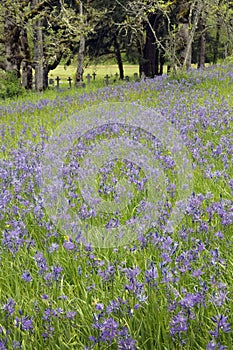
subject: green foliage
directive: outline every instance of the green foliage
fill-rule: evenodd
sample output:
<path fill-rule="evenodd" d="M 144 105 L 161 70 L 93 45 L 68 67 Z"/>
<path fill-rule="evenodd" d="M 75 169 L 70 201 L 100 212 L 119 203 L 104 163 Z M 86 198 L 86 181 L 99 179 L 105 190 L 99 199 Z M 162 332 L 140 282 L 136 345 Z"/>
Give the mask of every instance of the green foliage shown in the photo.
<path fill-rule="evenodd" d="M 19 80 L 14 72 L 8 72 L 0 74 L 0 98 L 4 99 L 9 98 L 15 97 L 21 95 L 23 95 L 24 91 L 24 90 L 21 85 Z"/>
<path fill-rule="evenodd" d="M 227 64 L 230 64 L 228 63 L 233 64 L 233 56 L 230 56 L 226 58 L 225 61 Z"/>

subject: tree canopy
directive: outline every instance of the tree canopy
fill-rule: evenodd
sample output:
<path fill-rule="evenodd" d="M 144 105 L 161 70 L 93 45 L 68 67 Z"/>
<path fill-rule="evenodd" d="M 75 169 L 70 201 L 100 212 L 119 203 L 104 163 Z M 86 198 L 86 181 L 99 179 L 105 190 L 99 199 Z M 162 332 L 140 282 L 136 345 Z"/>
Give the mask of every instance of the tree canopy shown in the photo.
<path fill-rule="evenodd" d="M 58 65 L 63 58 L 67 65 L 76 60 L 77 68 L 76 80 L 77 86 L 82 80 L 84 55 L 88 55 L 91 59 L 110 54 L 114 56 L 119 68 L 120 78 L 124 79 L 124 70 L 121 56 L 124 51 L 127 57 L 138 63 L 140 74 L 144 73 L 149 78 L 163 73 L 163 67 L 166 62 L 170 69 L 189 69 L 192 63 L 197 63 L 200 68 L 207 62 L 217 63 L 218 58 L 232 55 L 233 29 L 233 0 L 123 0 L 14 0 L 2 0 L 0 6 L 0 50 L 1 54 L 0 67 L 4 71 L 13 73 L 25 88 L 32 89 L 32 78 L 34 69 L 36 89 L 40 91 L 48 87 L 48 73 Z"/>

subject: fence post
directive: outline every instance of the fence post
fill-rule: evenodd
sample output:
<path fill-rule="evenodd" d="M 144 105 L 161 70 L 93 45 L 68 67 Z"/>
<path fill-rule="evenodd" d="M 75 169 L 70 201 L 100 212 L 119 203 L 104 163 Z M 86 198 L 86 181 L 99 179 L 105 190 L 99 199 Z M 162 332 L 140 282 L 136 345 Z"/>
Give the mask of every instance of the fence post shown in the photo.
<path fill-rule="evenodd" d="M 49 84 L 53 86 L 54 84 L 54 79 L 52 78 L 49 79 Z"/>
<path fill-rule="evenodd" d="M 91 78 L 92 78 L 90 74 L 88 72 L 88 75 L 86 76 L 88 83 L 89 85 L 90 83 Z"/>
<path fill-rule="evenodd" d="M 69 84 L 69 89 L 71 89 L 72 83 L 72 78 L 71 77 L 67 77 L 69 78 L 67 79 Z"/>
<path fill-rule="evenodd" d="M 139 78 L 138 73 L 134 73 L 134 79 L 135 81 L 139 81 Z"/>
<path fill-rule="evenodd" d="M 58 75 L 56 79 L 57 85 L 57 89 L 59 89 L 59 85 L 60 79 Z"/>
<path fill-rule="evenodd" d="M 108 86 L 109 85 L 109 81 L 110 77 L 108 74 L 104 77 L 106 85 Z"/>
<path fill-rule="evenodd" d="M 141 80 L 144 81 L 146 80 L 146 76 L 144 72 L 142 72 L 141 75 Z"/>

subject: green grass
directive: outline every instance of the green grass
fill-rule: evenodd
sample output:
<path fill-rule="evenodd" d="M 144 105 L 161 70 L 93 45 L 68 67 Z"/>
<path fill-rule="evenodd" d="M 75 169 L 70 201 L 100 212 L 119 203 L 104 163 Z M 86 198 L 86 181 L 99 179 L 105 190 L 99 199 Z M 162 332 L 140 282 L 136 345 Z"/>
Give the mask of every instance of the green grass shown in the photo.
<path fill-rule="evenodd" d="M 104 79 L 107 74 L 110 78 L 110 83 L 113 83 L 114 80 L 119 80 L 119 71 L 117 65 L 97 65 L 96 66 L 92 65 L 84 69 L 83 80 L 86 85 L 88 82 L 86 76 L 90 74 L 92 78 L 90 83 L 93 90 L 93 86 L 97 85 L 99 87 L 102 85 L 106 85 Z M 58 75 L 61 80 L 61 87 L 68 86 L 68 82 L 67 81 L 68 77 L 71 77 L 73 81 L 75 80 L 76 68 L 75 66 L 64 66 L 60 65 L 54 70 L 50 71 L 49 77 L 55 80 Z M 138 65 L 132 65 L 126 64 L 128 65 L 124 65 L 124 72 L 125 76 L 129 76 L 133 80 L 134 73 L 138 73 Z M 92 81 L 94 80 L 92 74 L 96 72 L 96 78 L 95 76 L 96 81 Z M 56 86 L 56 80 L 55 84 Z"/>
<path fill-rule="evenodd" d="M 112 64 L 110 65 L 91 65 L 85 68 L 84 69 L 84 79 L 88 73 L 91 74 L 94 72 L 97 74 L 95 78 L 99 77 L 103 78 L 106 74 L 114 76 L 117 72 L 119 75 L 119 70 L 117 65 Z M 58 76 L 65 79 L 69 77 L 70 76 L 75 78 L 76 68 L 75 66 L 63 66 L 59 65 L 55 70 L 50 71 L 49 77 L 50 76 Z M 138 65 L 134 65 L 126 64 L 128 65 L 124 65 L 124 70 L 125 76 L 127 75 L 132 76 L 136 71 L 138 74 Z"/>
<path fill-rule="evenodd" d="M 204 350 L 212 338 L 209 332 L 215 327 L 212 317 L 221 314 L 228 317 L 228 321 L 233 325 L 232 271 L 233 257 L 232 224 L 222 224 L 221 211 L 208 214 L 212 205 L 219 205 L 224 202 L 226 216 L 230 217 L 232 209 L 232 195 L 228 182 L 233 176 L 232 154 L 231 150 L 233 127 L 232 123 L 233 87 L 229 69 L 220 67 L 214 75 L 205 72 L 197 77 L 195 72 L 171 77 L 160 85 L 159 80 L 136 84 L 123 82 L 121 86 L 112 85 L 106 88 L 102 80 L 106 73 L 115 75 L 116 66 L 98 67 L 96 84 L 92 83 L 84 88 L 58 91 L 51 89 L 41 94 L 32 93 L 17 100 L 1 102 L 1 106 L 8 106 L 0 118 L 2 137 L 0 141 L 1 160 L 8 160 L 9 179 L 4 181 L 4 172 L 0 172 L 1 190 L 8 188 L 13 194 L 12 202 L 1 208 L 0 237 L 12 237 L 8 246 L 2 241 L 0 245 L 0 304 L 0 338 L 9 350 L 13 349 L 13 341 L 20 341 L 23 350 L 58 349 L 80 350 L 91 343 L 88 336 L 98 336 L 98 330 L 93 327 L 94 315 L 100 313 L 95 306 L 100 303 L 106 308 L 113 300 L 117 301 L 119 297 L 125 302 L 117 311 L 109 314 L 121 327 L 127 327 L 132 338 L 137 340 L 137 350 Z M 112 102 L 138 101 L 145 107 L 153 107 L 169 116 L 179 132 L 184 125 L 189 127 L 188 132 L 183 131 L 195 166 L 193 171 L 194 181 L 195 204 L 192 212 L 187 213 L 171 235 L 167 236 L 159 225 L 149 234 L 145 232 L 146 246 L 137 242 L 131 242 L 125 247 L 89 250 L 83 243 L 73 241 L 74 249 L 68 250 L 66 246 L 72 240 L 65 233 L 52 226 L 36 215 L 33 192 L 30 188 L 31 176 L 20 167 L 24 162 L 23 154 L 27 154 L 27 169 L 34 169 L 31 163 L 35 150 L 28 144 L 23 145 L 22 141 L 30 139 L 35 143 L 44 142 L 64 120 L 90 106 L 97 106 L 105 101 Z M 159 273 L 154 287 L 146 283 L 142 295 L 137 296 L 131 291 L 125 289 L 125 284 L 131 283 L 122 269 L 139 267 L 137 282 L 144 283 L 147 269 L 153 261 Z M 180 310 L 188 317 L 188 330 L 177 335 L 172 339 L 170 332 L 170 323 Z M 16 327 L 16 317 L 20 317 L 21 309 L 24 316 L 33 317 L 34 331 L 27 331 Z M 204 297 L 204 302 L 197 303 L 189 310 L 180 303 L 188 293 L 194 295 L 198 293 Z M 217 342 L 232 349 L 232 334 L 221 330 Z M 15 253 L 10 253 L 10 244 L 17 245 L 17 227 L 27 239 Z M 117 341 L 101 342 L 93 347 L 94 350 L 118 349 Z M 215 170 L 227 172 L 225 177 L 207 178 L 205 174 L 209 164 Z M 42 274 L 34 258 L 38 252 L 42 253 L 48 268 Z M 9 317 L 3 307 L 9 297 L 16 301 L 15 312 Z M 66 79 L 73 74 L 70 66 L 65 72 L 60 66 L 52 75 Z M 61 276 L 56 280 L 46 275 L 56 266 L 62 266 Z M 101 275 L 108 267 L 109 263 L 116 271 L 105 281 Z M 212 156 L 219 143 L 222 147 L 227 168 L 221 155 Z M 22 280 L 22 274 L 25 270 L 30 272 L 32 279 L 29 283 Z M 123 165 L 119 162 L 114 170 L 115 176 L 123 177 L 120 170 Z M 125 66 L 127 74 L 131 76 L 136 70 L 134 66 Z M 54 310 L 48 322 L 44 318 L 46 310 Z M 67 311 L 77 312 L 73 320 L 66 318 Z M 44 340 L 42 334 L 49 331 L 49 326 L 54 328 L 48 338 Z M 224 234 L 224 240 L 214 236 L 219 230 Z M 129 207 L 124 213 L 127 220 L 133 209 Z M 10 152 L 16 149 L 22 150 L 15 158 Z M 17 186 L 27 176 L 18 195 Z M 222 303 L 215 300 L 223 298 L 224 292 L 228 296 Z M 204 273 L 197 277 L 192 272 L 198 270 Z M 207 116 L 201 118 L 201 107 Z M 55 243 L 57 247 L 52 253 L 51 245 Z M 168 171 L 170 179 L 174 180 L 173 173 Z M 103 198 L 112 200 L 111 195 Z M 92 66 L 85 73 L 92 72 Z M 142 169 L 140 176 L 145 176 Z M 23 202 L 20 195 L 27 201 Z M 215 256 L 216 249 L 219 255 Z"/>

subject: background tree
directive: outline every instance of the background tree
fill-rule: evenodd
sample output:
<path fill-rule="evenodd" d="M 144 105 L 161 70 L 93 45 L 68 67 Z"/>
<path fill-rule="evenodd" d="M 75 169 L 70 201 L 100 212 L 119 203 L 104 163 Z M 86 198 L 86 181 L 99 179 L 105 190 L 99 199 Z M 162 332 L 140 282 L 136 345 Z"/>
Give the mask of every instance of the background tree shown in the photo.
<path fill-rule="evenodd" d="M 200 14 L 199 28 L 198 26 L 199 34 L 199 40 L 198 44 L 199 48 L 198 61 L 198 68 L 202 68 L 205 67 L 206 53 L 206 38 L 207 20 L 206 22 L 207 17 L 207 13 L 205 9 L 202 9 L 201 16 Z"/>
<path fill-rule="evenodd" d="M 20 40 L 21 36 L 21 22 L 19 14 L 21 3 L 14 3 L 8 0 L 3 0 L 0 5 L 0 10 L 2 15 L 1 20 L 1 25 L 3 30 L 3 34 L 1 38 L 1 42 L 3 46 L 4 54 L 3 58 L 0 62 L 1 68 L 5 70 L 6 72 L 10 72 L 14 73 L 16 77 L 20 78 L 20 68 L 23 57 L 21 50 Z"/>
<path fill-rule="evenodd" d="M 80 39 L 80 34 L 83 30 L 78 12 L 74 4 L 67 0 L 17 0 L 14 2 L 7 0 L 1 3 L 2 11 L 1 21 L 4 32 L 1 39 L 3 54 L 3 59 L 0 64 L 5 71 L 14 71 L 17 77 L 21 79 L 21 67 L 22 69 L 22 82 L 23 86 L 30 89 L 32 86 L 32 67 L 35 72 L 35 84 L 36 90 L 41 91 L 48 87 L 48 75 L 49 71 L 56 68 L 64 55 L 68 57 L 75 45 Z"/>
<path fill-rule="evenodd" d="M 132 33 L 136 38 L 135 42 L 138 42 L 140 72 L 144 72 L 147 77 L 152 77 L 163 72 L 163 66 L 165 58 L 172 67 L 179 62 L 175 48 L 175 30 L 177 31 L 175 18 L 174 14 L 177 6 L 173 2 L 160 0 L 142 1 L 137 0 L 129 2 L 126 6 L 122 4 L 122 5 L 126 10 L 128 14 L 126 21 L 121 24 L 125 30 Z"/>
<path fill-rule="evenodd" d="M 35 70 L 35 77 L 36 89 L 40 91 L 46 89 L 48 86 L 48 76 L 49 72 L 57 67 L 63 56 L 69 52 L 73 42 L 74 38 L 77 38 L 79 26 L 78 22 L 79 18 L 77 14 L 70 4 L 56 0 L 45 1 L 35 0 L 31 0 L 33 6 L 31 7 L 32 11 L 30 15 L 32 29 L 34 58 L 33 67 Z M 74 18 L 76 25 L 73 24 Z"/>
<path fill-rule="evenodd" d="M 76 73 L 75 82 L 76 86 L 78 87 L 82 84 L 83 78 L 83 67 L 85 51 L 85 36 L 83 32 L 80 36 L 79 44 L 78 57 L 78 61 Z M 87 26 L 87 21 L 84 17 L 83 8 L 83 4 L 81 0 L 79 3 L 79 10 L 81 22 L 84 27 L 85 23 Z"/>
<path fill-rule="evenodd" d="M 68 64 L 72 62 L 78 57 L 76 80 L 76 85 L 81 85 L 82 79 L 85 50 L 92 59 L 102 55 L 113 54 L 119 67 L 120 78 L 124 79 L 124 72 L 122 56 L 123 52 L 139 63 L 139 71 L 149 77 L 162 74 L 165 61 L 172 68 L 178 68 L 185 69 L 190 68 L 192 62 L 197 62 L 199 67 L 203 67 L 206 60 L 216 63 L 219 58 L 223 58 L 232 53 L 233 31 L 233 0 L 98 0 L 2 0 L 0 4 L 0 68 L 15 75 L 22 83 L 25 88 L 32 89 L 32 73 L 34 69 L 36 90 L 41 91 L 48 87 L 48 75 L 51 70 L 55 69 L 62 59 Z"/>
<path fill-rule="evenodd" d="M 63 45 L 63 52 L 62 56 L 67 65 L 71 64 L 77 57 L 77 67 L 76 71 L 75 82 L 76 86 L 82 85 L 83 75 L 83 69 L 85 54 L 87 36 L 92 32 L 94 27 L 101 17 L 102 16 L 101 12 L 92 5 L 96 1 L 90 0 L 60 0 L 61 9 L 60 14 L 60 22 L 62 23 L 60 32 L 61 36 L 60 41 L 57 43 L 57 47 L 59 46 L 59 42 Z"/>
<path fill-rule="evenodd" d="M 23 59 L 21 64 L 22 70 L 22 86 L 26 89 L 31 90 L 33 86 L 33 82 L 32 65 L 31 52 L 28 39 L 28 34 L 26 29 L 24 28 L 21 33 L 21 44 L 23 55 Z"/>
<path fill-rule="evenodd" d="M 123 22 L 126 16 L 126 13 L 119 2 L 115 0 L 111 1 L 107 0 L 99 0 L 92 2 L 95 9 L 100 11 L 101 15 L 95 25 L 92 32 L 88 35 L 87 42 L 87 52 L 90 57 L 95 58 L 110 55 L 115 58 L 119 69 L 119 75 L 120 79 L 124 79 L 124 71 L 122 57 L 122 51 L 126 52 L 128 43 L 126 34 L 120 30 L 119 23 Z"/>
<path fill-rule="evenodd" d="M 44 87 L 44 45 L 43 38 L 44 40 L 43 33 L 43 21 L 42 17 L 40 13 L 39 13 L 34 17 L 35 21 L 33 21 L 33 34 L 34 54 L 33 67 L 35 70 L 35 87 L 37 91 L 42 91 Z M 39 3 L 39 0 L 32 0 L 31 5 L 31 9 L 34 11 Z"/>

